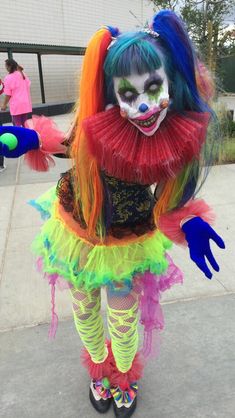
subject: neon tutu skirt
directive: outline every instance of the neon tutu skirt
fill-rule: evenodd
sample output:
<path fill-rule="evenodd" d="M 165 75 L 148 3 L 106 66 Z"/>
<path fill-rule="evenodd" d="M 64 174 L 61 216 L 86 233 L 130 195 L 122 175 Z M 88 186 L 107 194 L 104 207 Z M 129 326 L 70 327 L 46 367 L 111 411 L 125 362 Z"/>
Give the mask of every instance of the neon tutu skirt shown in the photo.
<path fill-rule="evenodd" d="M 149 329 L 144 331 L 163 328 L 163 318 L 159 303 L 161 293 L 176 283 L 181 283 L 183 279 L 181 272 L 166 252 L 173 244 L 158 230 L 152 231 L 141 236 L 130 236 L 120 239 L 108 236 L 104 243 L 92 242 L 86 237 L 86 232 L 59 203 L 56 194 L 56 189 L 52 188 L 36 200 L 28 202 L 34 207 L 40 211 L 42 217 L 45 221 L 38 236 L 33 240 L 32 249 L 38 260 L 37 264 L 38 268 L 47 278 L 52 287 L 52 297 L 56 283 L 64 288 L 73 286 L 87 291 L 91 291 L 104 286 L 108 286 L 110 290 L 116 292 L 121 296 L 130 290 L 137 279 L 143 288 L 142 297 L 141 322 L 148 325 Z M 151 311 L 155 304 L 155 314 L 148 312 L 148 307 Z M 54 320 L 56 315 L 53 309 Z M 50 334 L 54 334 L 53 329 Z"/>
<path fill-rule="evenodd" d="M 109 238 L 102 245 L 88 240 L 83 229 L 78 224 L 59 204 L 56 195 L 55 188 L 52 188 L 38 199 L 29 203 L 39 210 L 42 216 L 46 221 L 42 227 L 40 233 L 35 239 L 32 245 L 32 248 L 35 255 L 40 258 L 42 271 L 47 274 L 57 274 L 74 286 L 89 291 L 105 285 L 109 285 L 113 283 L 121 283 L 126 284 L 130 283 L 137 274 L 149 271 L 154 274 L 159 275 L 163 274 L 168 268 L 169 262 L 165 254 L 167 249 L 171 248 L 171 242 L 159 231 L 152 231 L 139 237 L 135 235 L 123 239 Z"/>

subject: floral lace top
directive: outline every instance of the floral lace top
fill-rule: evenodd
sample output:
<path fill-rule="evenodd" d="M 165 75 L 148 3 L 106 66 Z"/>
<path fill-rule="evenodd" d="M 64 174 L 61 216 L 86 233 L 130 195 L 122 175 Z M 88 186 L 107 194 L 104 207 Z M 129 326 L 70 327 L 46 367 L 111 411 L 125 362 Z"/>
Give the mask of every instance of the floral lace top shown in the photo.
<path fill-rule="evenodd" d="M 108 233 L 118 238 L 134 233 L 137 235 L 141 235 L 155 228 L 152 214 L 155 203 L 155 199 L 148 185 L 141 185 L 133 183 L 128 183 L 106 174 L 102 172 L 102 177 L 104 188 L 104 215 L 107 235 Z M 79 223 L 81 227 L 86 228 L 85 222 L 83 218 L 81 209 L 76 210 L 74 206 L 74 196 L 73 191 L 71 170 L 62 175 L 57 186 L 57 193 L 60 202 L 66 211 L 71 213 L 75 220 Z"/>

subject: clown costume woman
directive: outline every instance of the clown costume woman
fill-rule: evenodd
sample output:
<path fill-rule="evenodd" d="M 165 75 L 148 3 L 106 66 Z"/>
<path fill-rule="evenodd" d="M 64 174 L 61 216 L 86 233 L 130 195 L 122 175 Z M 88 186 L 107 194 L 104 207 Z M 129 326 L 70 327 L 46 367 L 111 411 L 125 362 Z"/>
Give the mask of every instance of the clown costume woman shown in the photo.
<path fill-rule="evenodd" d="M 77 107 L 70 141 L 65 141 L 64 136 L 47 118 L 33 116 L 26 128 L 1 127 L 1 154 L 12 158 L 24 154 L 27 163 L 34 169 L 47 170 L 53 161 L 52 154 L 72 157 L 73 167 L 60 178 L 57 185 L 31 204 L 39 209 L 46 222 L 33 243 L 33 250 L 37 257 L 38 268 L 46 275 L 52 287 L 52 295 L 56 283 L 66 282 L 71 294 L 75 326 L 84 346 L 82 361 L 91 378 L 89 393 L 92 404 L 97 411 L 103 413 L 113 404 L 116 417 L 131 417 L 137 405 L 138 381 L 141 377 L 146 360 L 154 350 L 153 332 L 163 329 L 164 320 L 159 302 L 161 293 L 182 281 L 182 275 L 168 254 L 173 242 L 188 245 L 191 258 L 208 278 L 213 277 L 205 258 L 216 271 L 220 269 L 210 249 L 209 240 L 213 239 L 221 249 L 225 244 L 209 224 L 213 221 L 213 212 L 204 201 L 195 198 L 207 163 L 206 158 L 213 147 L 213 138 L 208 146 L 207 136 L 208 124 L 215 117 L 208 103 L 213 89 L 210 77 L 205 67 L 198 59 L 182 22 L 172 11 L 163 10 L 156 15 L 151 26 L 135 32 L 121 33 L 114 27 L 103 27 L 95 33 L 88 45 L 83 63 Z M 101 287 L 107 292 L 107 311 L 109 339 L 106 339 L 101 311 Z M 144 330 L 143 346 L 139 349 L 138 322 L 138 311 Z M 57 317 L 53 309 L 52 335 L 54 334 Z"/>

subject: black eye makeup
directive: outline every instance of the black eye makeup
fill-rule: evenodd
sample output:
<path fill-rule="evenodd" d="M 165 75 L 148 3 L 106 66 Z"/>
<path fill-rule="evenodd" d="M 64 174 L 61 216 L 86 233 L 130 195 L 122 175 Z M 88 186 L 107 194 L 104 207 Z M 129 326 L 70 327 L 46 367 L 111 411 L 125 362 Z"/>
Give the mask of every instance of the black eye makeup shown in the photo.
<path fill-rule="evenodd" d="M 158 91 L 161 86 L 163 82 L 163 79 L 159 76 L 155 74 L 151 75 L 150 76 L 145 82 L 144 85 L 144 91 L 149 93 L 154 94 Z"/>
<path fill-rule="evenodd" d="M 121 100 L 126 103 L 131 104 L 137 100 L 140 94 L 145 93 L 147 93 L 150 98 L 152 98 L 158 94 L 163 83 L 163 78 L 159 75 L 155 73 L 150 73 L 148 78 L 144 83 L 144 88 L 143 92 L 139 92 L 131 83 L 130 81 L 124 78 L 121 79 L 119 83 L 118 90 L 118 94 Z"/>
<path fill-rule="evenodd" d="M 120 88 L 118 91 L 118 93 L 120 97 L 122 100 L 123 101 L 128 102 L 126 103 L 131 103 L 136 100 L 139 94 L 135 88 L 131 88 L 130 87 L 126 88 Z"/>

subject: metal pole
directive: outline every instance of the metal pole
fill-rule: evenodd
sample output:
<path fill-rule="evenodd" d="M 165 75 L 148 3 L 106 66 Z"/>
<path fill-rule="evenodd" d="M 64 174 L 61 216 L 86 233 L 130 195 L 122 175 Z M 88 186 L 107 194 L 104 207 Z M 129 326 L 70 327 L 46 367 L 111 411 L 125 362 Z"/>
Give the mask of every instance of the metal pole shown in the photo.
<path fill-rule="evenodd" d="M 9 59 L 13 59 L 13 54 L 11 49 L 9 49 L 7 50 L 8 58 Z"/>
<path fill-rule="evenodd" d="M 45 98 L 45 94 L 43 78 L 42 66 L 41 57 L 41 56 L 38 52 L 37 56 L 38 62 L 39 75 L 40 83 L 41 95 L 42 103 L 46 103 Z"/>

